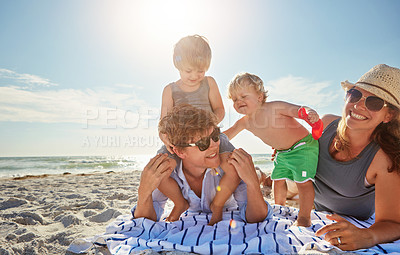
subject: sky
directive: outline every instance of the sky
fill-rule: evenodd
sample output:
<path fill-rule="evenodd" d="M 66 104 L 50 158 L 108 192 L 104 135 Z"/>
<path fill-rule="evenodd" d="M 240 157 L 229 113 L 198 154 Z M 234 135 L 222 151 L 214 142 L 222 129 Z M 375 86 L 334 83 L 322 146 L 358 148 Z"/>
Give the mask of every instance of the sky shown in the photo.
<path fill-rule="evenodd" d="M 157 130 L 163 88 L 169 83 L 180 79 L 172 61 L 173 46 L 181 37 L 197 34 L 207 37 L 212 51 L 212 61 L 207 74 L 217 81 L 227 114 L 221 125 L 223 130 L 233 125 L 241 116 L 233 109 L 231 100 L 227 98 L 227 86 L 235 74 L 246 71 L 257 75 L 263 80 L 269 95 L 268 101 L 281 100 L 314 108 L 321 115 L 331 113 L 340 115 L 344 100 L 340 82 L 346 80 L 354 82 L 375 65 L 383 63 L 400 68 L 400 0 L 337 0 L 333 1 L 307 0 L 300 1 L 284 0 L 205 0 L 201 1 L 153 0 L 36 0 L 0 0 L 0 156 L 136 155 L 141 154 L 154 154 L 161 145 Z M 249 132 L 243 131 L 231 141 L 237 147 L 241 147 L 251 153 L 269 153 L 272 149 Z"/>

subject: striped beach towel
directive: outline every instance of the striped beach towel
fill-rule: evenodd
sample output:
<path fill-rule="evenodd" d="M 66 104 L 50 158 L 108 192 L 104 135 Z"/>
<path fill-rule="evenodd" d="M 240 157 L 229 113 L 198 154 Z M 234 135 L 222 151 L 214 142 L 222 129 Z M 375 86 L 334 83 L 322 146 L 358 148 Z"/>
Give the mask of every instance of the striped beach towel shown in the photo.
<path fill-rule="evenodd" d="M 95 246 L 106 246 L 112 254 L 134 254 L 147 249 L 152 249 L 156 251 L 164 251 L 173 250 L 203 254 L 286 254 L 309 253 L 313 250 L 318 252 L 341 253 L 342 251 L 319 237 L 315 237 L 315 232 L 323 226 L 333 222 L 326 218 L 326 213 L 312 211 L 312 226 L 307 228 L 292 226 L 298 215 L 298 209 L 290 207 L 273 205 L 274 217 L 263 222 L 251 224 L 240 221 L 236 211 L 225 212 L 223 220 L 212 226 L 207 226 L 212 214 L 202 213 L 192 213 L 186 212 L 177 222 L 155 222 L 144 218 L 132 219 L 131 215 L 121 215 L 107 227 L 105 233 L 89 239 L 77 239 L 70 246 L 68 250 L 77 253 L 87 252 Z M 375 246 L 369 249 L 365 249 L 354 251 L 360 254 L 377 254 L 400 253 L 400 240 L 394 242 Z M 367 228 L 375 222 L 373 217 L 365 221 L 361 221 L 347 217 L 349 221 L 358 227 Z"/>

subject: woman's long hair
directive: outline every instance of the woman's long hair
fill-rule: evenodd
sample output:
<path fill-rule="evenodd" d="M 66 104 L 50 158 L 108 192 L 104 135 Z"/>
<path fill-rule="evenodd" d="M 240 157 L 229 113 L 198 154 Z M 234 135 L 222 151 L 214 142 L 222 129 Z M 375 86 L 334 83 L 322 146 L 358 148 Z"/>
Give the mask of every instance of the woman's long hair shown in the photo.
<path fill-rule="evenodd" d="M 392 120 L 387 123 L 380 123 L 375 129 L 371 135 L 370 140 L 378 144 L 381 148 L 388 156 L 392 162 L 392 166 L 388 170 L 389 173 L 395 171 L 400 175 L 400 116 L 399 109 L 392 105 L 388 103 L 389 111 L 392 115 Z M 357 155 L 352 155 L 350 148 L 350 143 L 346 133 L 347 127 L 345 121 L 345 112 L 338 124 L 337 135 L 334 140 L 334 147 L 335 151 L 331 152 L 332 156 L 339 152 L 342 152 L 350 158 L 353 158 Z"/>

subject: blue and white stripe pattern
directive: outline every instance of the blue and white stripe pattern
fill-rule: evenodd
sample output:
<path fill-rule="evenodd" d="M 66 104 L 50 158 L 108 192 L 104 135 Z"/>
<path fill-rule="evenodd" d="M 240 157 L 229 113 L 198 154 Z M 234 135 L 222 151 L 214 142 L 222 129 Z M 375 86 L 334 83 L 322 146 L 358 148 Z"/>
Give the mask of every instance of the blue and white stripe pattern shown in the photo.
<path fill-rule="evenodd" d="M 155 222 L 144 218 L 132 219 L 131 215 L 125 215 L 121 216 L 107 227 L 106 232 L 89 240 L 75 240 L 68 250 L 78 253 L 80 251 L 84 252 L 89 250 L 93 244 L 107 246 L 111 253 L 119 255 L 126 254 L 134 254 L 146 249 L 152 249 L 157 251 L 172 250 L 202 254 L 286 254 L 307 253 L 307 250 L 315 250 L 321 252 L 342 252 L 337 248 L 321 238 L 315 236 L 315 231 L 323 226 L 332 222 L 326 218 L 326 213 L 312 211 L 312 226 L 308 228 L 291 226 L 297 217 L 298 209 L 290 207 L 278 206 L 274 205 L 274 217 L 259 223 L 252 224 L 241 222 L 237 212 L 225 212 L 223 220 L 213 226 L 207 226 L 212 214 L 200 213 L 187 213 L 177 222 Z M 394 252 L 400 253 L 400 240 L 392 243 L 378 245 L 371 248 L 355 251 L 361 254 L 386 254 Z M 352 218 L 346 218 L 358 227 L 368 227 L 373 224 L 374 218 L 364 221 L 358 221 Z"/>

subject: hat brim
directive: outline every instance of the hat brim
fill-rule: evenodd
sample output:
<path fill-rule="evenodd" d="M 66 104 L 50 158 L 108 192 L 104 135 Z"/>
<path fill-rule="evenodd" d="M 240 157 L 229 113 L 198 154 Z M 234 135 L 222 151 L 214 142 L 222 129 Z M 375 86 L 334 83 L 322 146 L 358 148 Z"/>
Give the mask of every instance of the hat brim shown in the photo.
<path fill-rule="evenodd" d="M 354 84 L 347 80 L 342 82 L 341 83 L 342 88 L 346 91 L 354 87 L 357 87 L 367 91 L 382 99 L 400 109 L 400 104 L 395 101 L 388 93 L 381 89 L 377 87 L 369 85 L 364 83 L 358 82 Z"/>

